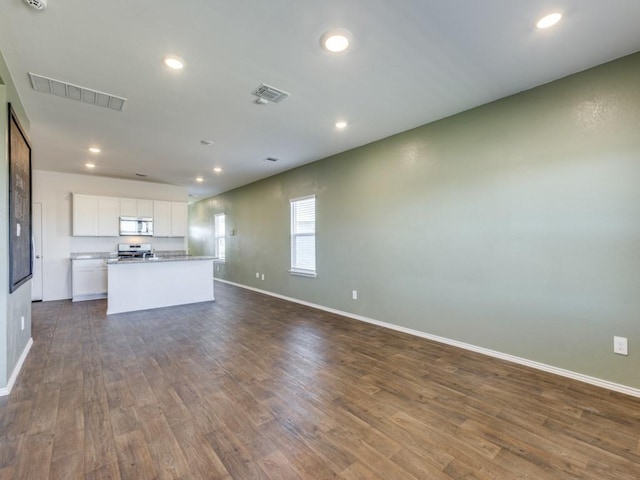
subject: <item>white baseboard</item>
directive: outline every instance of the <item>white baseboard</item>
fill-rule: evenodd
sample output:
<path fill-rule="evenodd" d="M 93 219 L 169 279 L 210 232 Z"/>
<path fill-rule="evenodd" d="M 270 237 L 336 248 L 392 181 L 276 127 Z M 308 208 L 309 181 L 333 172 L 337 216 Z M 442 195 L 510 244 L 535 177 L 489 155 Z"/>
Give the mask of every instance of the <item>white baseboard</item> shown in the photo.
<path fill-rule="evenodd" d="M 593 385 L 640 398 L 640 389 L 612 382 L 531 360 L 477 346 L 411 329 L 343 311 L 263 290 L 241 284 L 219 279 L 214 279 L 217 281 L 278 298 L 361 321 L 434 341 L 482 354 L 550 373 L 569 378 Z"/>
<path fill-rule="evenodd" d="M 9 395 L 15 383 L 20 372 L 24 362 L 26 359 L 31 347 L 33 344 L 32 338 L 29 339 L 18 361 L 8 382 L 6 387 L 0 388 L 0 396 L 4 396 Z"/>

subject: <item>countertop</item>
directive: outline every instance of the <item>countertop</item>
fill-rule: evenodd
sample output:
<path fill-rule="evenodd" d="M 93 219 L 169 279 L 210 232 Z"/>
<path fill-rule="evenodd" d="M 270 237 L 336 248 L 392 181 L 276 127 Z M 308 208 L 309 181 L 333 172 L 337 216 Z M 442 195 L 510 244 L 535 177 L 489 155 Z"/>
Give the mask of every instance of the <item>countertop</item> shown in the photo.
<path fill-rule="evenodd" d="M 161 256 L 142 258 L 130 258 L 125 260 L 114 258 L 108 260 L 106 264 L 113 265 L 133 264 L 146 263 L 176 262 L 183 261 L 191 261 L 212 260 L 216 257 L 208 256 L 190 256 L 184 255 L 182 256 Z"/>
<path fill-rule="evenodd" d="M 70 256 L 71 260 L 79 260 L 100 259 L 117 259 L 117 253 L 107 252 L 82 252 L 80 253 L 71 253 Z"/>
<path fill-rule="evenodd" d="M 96 259 L 117 260 L 118 256 L 117 252 L 74 252 L 70 254 L 71 260 L 85 260 Z M 185 250 L 156 250 L 156 256 L 164 258 L 173 257 L 179 257 L 183 259 L 187 256 Z"/>

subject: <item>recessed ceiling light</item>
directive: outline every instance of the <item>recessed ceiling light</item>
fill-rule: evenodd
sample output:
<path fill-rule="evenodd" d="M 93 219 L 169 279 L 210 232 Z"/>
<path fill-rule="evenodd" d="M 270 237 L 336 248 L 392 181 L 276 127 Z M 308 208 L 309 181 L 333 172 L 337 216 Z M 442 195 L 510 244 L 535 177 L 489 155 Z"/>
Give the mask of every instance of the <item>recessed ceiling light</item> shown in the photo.
<path fill-rule="evenodd" d="M 214 141 L 210 140 L 201 140 L 200 143 L 206 146 L 210 146 L 214 144 Z"/>
<path fill-rule="evenodd" d="M 322 35 L 320 41 L 322 47 L 326 50 L 330 52 L 336 53 L 344 51 L 350 46 L 351 34 L 347 30 L 341 29 L 337 29 L 326 32 Z"/>
<path fill-rule="evenodd" d="M 562 14 L 557 12 L 545 16 L 540 19 L 536 24 L 537 28 L 541 29 L 545 29 L 550 27 L 558 23 L 562 17 Z"/>
<path fill-rule="evenodd" d="M 204 181 L 203 177 L 196 177 L 195 181 L 200 183 Z"/>
<path fill-rule="evenodd" d="M 172 69 L 179 70 L 183 68 L 184 64 L 183 60 L 178 57 L 174 56 L 163 56 L 162 59 L 163 64 Z"/>
<path fill-rule="evenodd" d="M 347 122 L 345 121 L 339 121 L 335 123 L 335 127 L 339 129 L 343 129 L 346 128 L 347 124 Z"/>
<path fill-rule="evenodd" d="M 216 167 L 212 170 L 216 173 L 220 173 L 222 172 L 222 168 L 218 167 Z"/>
<path fill-rule="evenodd" d="M 95 164 L 91 163 L 86 163 L 85 165 L 86 167 L 91 169 L 94 168 L 95 168 Z"/>
<path fill-rule="evenodd" d="M 88 149 L 91 153 L 95 153 L 96 154 L 101 152 L 101 149 L 97 147 L 91 147 Z"/>

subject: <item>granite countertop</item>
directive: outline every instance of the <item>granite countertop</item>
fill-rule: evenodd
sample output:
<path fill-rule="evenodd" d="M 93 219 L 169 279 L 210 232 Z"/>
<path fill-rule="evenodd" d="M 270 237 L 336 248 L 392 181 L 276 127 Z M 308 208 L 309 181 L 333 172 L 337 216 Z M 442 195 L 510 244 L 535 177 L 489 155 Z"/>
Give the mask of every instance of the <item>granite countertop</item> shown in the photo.
<path fill-rule="evenodd" d="M 98 259 L 117 260 L 118 256 L 117 252 L 72 252 L 70 255 L 71 260 L 81 260 Z M 161 257 L 166 260 L 169 257 L 180 258 L 184 260 L 187 256 L 185 250 L 155 250 L 156 257 Z"/>
<path fill-rule="evenodd" d="M 77 260 L 98 259 L 117 259 L 117 253 L 113 252 L 76 252 L 70 254 L 71 260 Z"/>
<path fill-rule="evenodd" d="M 176 255 L 172 256 L 159 256 L 143 258 L 130 258 L 124 259 L 112 258 L 106 262 L 111 265 L 118 264 L 126 264 L 149 263 L 169 262 L 186 261 L 214 260 L 215 257 L 209 256 L 193 256 L 183 255 L 181 256 Z"/>

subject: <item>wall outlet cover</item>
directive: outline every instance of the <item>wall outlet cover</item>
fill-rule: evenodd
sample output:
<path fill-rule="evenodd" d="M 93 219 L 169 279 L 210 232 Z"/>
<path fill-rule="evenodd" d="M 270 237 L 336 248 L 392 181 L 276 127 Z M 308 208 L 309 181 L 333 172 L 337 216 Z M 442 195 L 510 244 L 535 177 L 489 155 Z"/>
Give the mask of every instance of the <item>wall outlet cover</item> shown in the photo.
<path fill-rule="evenodd" d="M 622 337 L 614 336 L 614 353 L 622 355 L 628 355 L 628 341 L 626 337 Z"/>

